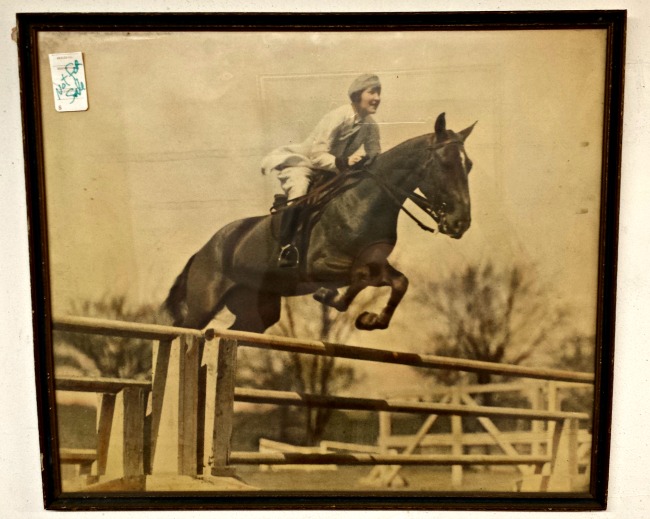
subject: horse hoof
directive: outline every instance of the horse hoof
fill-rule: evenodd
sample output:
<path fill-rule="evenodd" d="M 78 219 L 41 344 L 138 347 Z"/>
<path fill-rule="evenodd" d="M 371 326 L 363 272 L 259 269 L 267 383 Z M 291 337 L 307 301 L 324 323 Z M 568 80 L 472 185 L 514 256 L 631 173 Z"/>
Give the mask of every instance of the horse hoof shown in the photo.
<path fill-rule="evenodd" d="M 333 290 L 322 287 L 317 290 L 317 291 L 313 293 L 313 298 L 317 301 L 328 306 L 331 302 L 331 298 L 335 295 Z"/>
<path fill-rule="evenodd" d="M 379 320 L 379 315 L 375 313 L 367 312 L 362 312 L 357 318 L 355 324 L 356 327 L 361 330 L 365 330 L 369 331 L 379 329 L 386 329 L 389 325 L 386 323 L 384 323 Z"/>
<path fill-rule="evenodd" d="M 338 300 L 339 293 L 335 290 L 322 287 L 315 292 L 314 291 L 313 297 L 315 300 L 325 305 L 333 308 L 341 312 L 347 310 L 347 306 L 342 301 Z"/>

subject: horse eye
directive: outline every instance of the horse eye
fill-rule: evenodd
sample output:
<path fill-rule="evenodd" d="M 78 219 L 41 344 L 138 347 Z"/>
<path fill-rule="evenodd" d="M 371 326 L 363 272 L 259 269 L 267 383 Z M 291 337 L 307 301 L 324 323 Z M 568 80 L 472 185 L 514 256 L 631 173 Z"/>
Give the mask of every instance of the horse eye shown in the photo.
<path fill-rule="evenodd" d="M 467 158 L 466 161 L 466 166 L 467 174 L 469 174 L 473 166 L 473 161 L 472 163 L 471 159 Z"/>

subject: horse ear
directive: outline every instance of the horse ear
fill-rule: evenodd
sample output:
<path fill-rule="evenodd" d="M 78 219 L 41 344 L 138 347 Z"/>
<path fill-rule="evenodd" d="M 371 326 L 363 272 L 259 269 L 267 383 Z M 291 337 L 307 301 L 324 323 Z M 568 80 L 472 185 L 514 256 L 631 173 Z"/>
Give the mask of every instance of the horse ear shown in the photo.
<path fill-rule="evenodd" d="M 463 142 L 464 142 L 471 133 L 474 127 L 477 123 L 479 121 L 477 121 L 467 128 L 459 132 L 458 134 Z"/>
<path fill-rule="evenodd" d="M 447 137 L 446 130 L 446 124 L 445 113 L 443 112 L 436 119 L 434 127 L 437 140 L 445 139 Z"/>

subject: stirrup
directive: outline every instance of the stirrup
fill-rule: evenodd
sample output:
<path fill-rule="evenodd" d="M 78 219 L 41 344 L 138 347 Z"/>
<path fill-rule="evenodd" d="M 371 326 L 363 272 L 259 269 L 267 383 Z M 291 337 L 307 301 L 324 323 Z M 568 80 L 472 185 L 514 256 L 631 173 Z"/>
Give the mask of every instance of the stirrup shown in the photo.
<path fill-rule="evenodd" d="M 287 244 L 282 247 L 278 259 L 278 266 L 281 268 L 289 268 L 296 267 L 299 262 L 299 253 L 297 248 L 292 244 Z"/>

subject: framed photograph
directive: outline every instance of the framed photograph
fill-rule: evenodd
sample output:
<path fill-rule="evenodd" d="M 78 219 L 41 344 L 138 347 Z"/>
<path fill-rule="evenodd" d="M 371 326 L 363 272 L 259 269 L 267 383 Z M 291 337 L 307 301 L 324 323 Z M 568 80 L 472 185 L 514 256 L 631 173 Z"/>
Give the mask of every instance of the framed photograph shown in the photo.
<path fill-rule="evenodd" d="M 18 14 L 18 26 L 32 271 L 35 348 L 45 507 L 52 509 L 510 509 L 571 510 L 606 508 L 611 405 L 625 22 L 625 11 L 548 11 L 540 12 L 296 14 Z"/>

